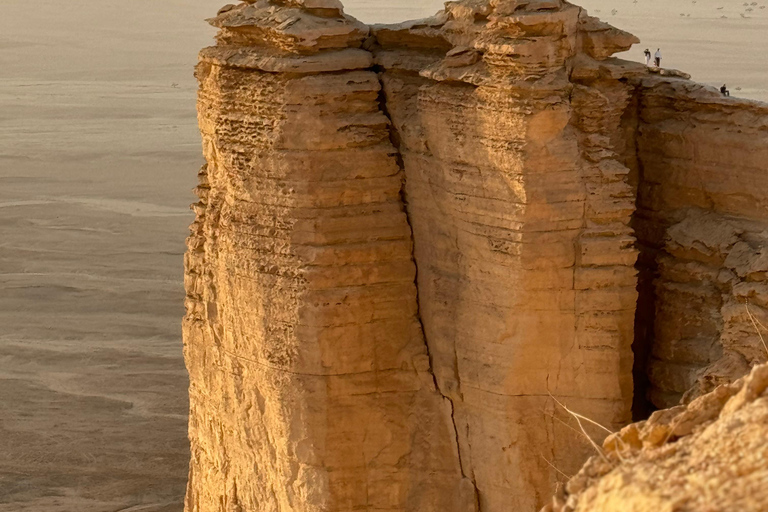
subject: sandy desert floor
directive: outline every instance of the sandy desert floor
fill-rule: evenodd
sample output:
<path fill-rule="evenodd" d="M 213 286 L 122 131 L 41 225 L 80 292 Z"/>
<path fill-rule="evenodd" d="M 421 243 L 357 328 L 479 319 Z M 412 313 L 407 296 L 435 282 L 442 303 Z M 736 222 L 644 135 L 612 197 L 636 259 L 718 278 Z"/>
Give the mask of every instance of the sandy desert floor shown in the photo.
<path fill-rule="evenodd" d="M 0 290 L 0 512 L 180 511 L 189 459 L 186 440 L 187 380 L 181 353 L 180 320 L 183 314 L 182 258 L 196 171 L 201 163 L 194 108 L 195 84 L 191 74 L 198 48 L 209 43 L 212 32 L 200 21 L 216 8 L 203 1 L 171 0 L 90 0 L 44 1 L 3 0 L 0 9 Z"/>
<path fill-rule="evenodd" d="M 180 512 L 189 457 L 186 442 L 187 381 L 181 354 L 180 321 L 183 314 L 182 265 L 183 243 L 191 217 L 188 208 L 201 159 L 194 109 L 195 87 L 192 71 L 198 49 L 209 43 L 213 32 L 201 20 L 216 11 L 219 3 L 205 0 L 36 0 L 2 0 L 0 7 L 0 293 L 0 512 Z M 735 94 L 768 101 L 768 9 L 734 0 L 667 2 L 660 0 L 584 0 L 591 12 L 642 37 L 644 45 L 628 55 L 640 61 L 644 46 L 663 47 L 666 65 L 691 71 L 696 79 L 716 85 L 727 82 Z M 392 22 L 431 14 L 441 7 L 440 0 L 347 0 L 347 11 L 369 22 Z"/>

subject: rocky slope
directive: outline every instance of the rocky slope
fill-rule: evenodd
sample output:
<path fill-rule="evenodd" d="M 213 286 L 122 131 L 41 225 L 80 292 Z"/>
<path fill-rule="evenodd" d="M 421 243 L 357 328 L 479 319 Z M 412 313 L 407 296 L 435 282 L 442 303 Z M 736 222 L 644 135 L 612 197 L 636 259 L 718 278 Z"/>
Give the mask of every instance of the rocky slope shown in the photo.
<path fill-rule="evenodd" d="M 610 58 L 637 40 L 561 0 L 461 0 L 428 20 L 370 28 L 345 15 L 337 0 L 252 0 L 222 8 L 211 23 L 220 29 L 216 45 L 200 52 L 199 117 L 205 155 L 186 263 L 187 313 L 184 325 L 186 358 L 191 380 L 189 511 L 531 511 L 542 507 L 565 473 L 574 474 L 593 450 L 566 407 L 616 431 L 631 421 L 633 401 L 644 404 L 645 353 L 650 354 L 651 395 L 656 404 L 698 395 L 717 382 L 733 380 L 759 360 L 759 339 L 733 310 L 747 296 L 760 322 L 764 273 L 762 230 L 765 111 L 712 98 L 678 75 Z M 698 303 L 717 306 L 716 293 L 730 293 L 734 303 L 717 311 L 734 322 L 709 324 L 712 308 L 689 308 L 681 325 L 674 317 L 676 289 L 712 295 Z M 751 149 L 735 180 L 722 179 L 725 166 Z M 688 342 L 709 335 L 708 353 Z M 587 434 L 600 440 L 606 433 L 590 425 Z M 702 275 L 718 285 L 696 287 Z M 751 130 L 743 142 L 737 130 Z"/>
<path fill-rule="evenodd" d="M 630 425 L 607 439 L 600 454 L 593 457 L 578 474 L 571 479 L 560 494 L 541 512 L 686 512 L 725 511 L 756 512 L 763 511 L 768 500 L 768 442 L 768 365 L 754 367 L 748 376 L 696 399 L 686 406 L 680 406 L 655 413 L 646 421 Z"/>

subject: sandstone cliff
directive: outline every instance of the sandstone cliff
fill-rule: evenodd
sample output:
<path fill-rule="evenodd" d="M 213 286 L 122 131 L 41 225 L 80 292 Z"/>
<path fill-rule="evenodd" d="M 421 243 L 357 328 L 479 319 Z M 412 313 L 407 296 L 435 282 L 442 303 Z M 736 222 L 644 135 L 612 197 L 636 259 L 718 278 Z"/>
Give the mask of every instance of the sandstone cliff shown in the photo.
<path fill-rule="evenodd" d="M 463 473 L 477 485 L 482 510 L 534 510 L 542 501 L 539 491 L 550 488 L 556 476 L 551 465 L 573 471 L 590 450 L 559 415 L 550 394 L 614 427 L 628 423 L 632 414 L 631 347 L 636 298 L 634 237 L 630 225 L 635 200 L 622 154 L 628 144 L 621 129 L 622 114 L 632 98 L 632 88 L 612 75 L 631 74 L 617 63 L 598 64 L 615 50 L 629 47 L 636 39 L 587 17 L 580 8 L 560 2 L 453 3 L 437 18 L 398 26 L 374 27 L 376 61 L 383 69 L 385 101 L 405 170 L 405 199 L 414 233 L 420 313 L 439 390 L 452 401 Z"/>
<path fill-rule="evenodd" d="M 750 375 L 696 399 L 688 405 L 654 413 L 647 421 L 629 425 L 605 441 L 604 449 L 590 460 L 580 472 L 570 480 L 560 494 L 541 512 L 652 512 L 721 511 L 762 512 L 768 499 L 768 442 L 768 365 L 754 367 Z"/>
<path fill-rule="evenodd" d="M 436 390 L 418 317 L 411 233 L 400 198 L 402 172 L 389 138 L 388 121 L 379 108 L 380 82 L 370 68 L 372 56 L 359 48 L 369 29 L 326 3 L 314 10 L 299 2 L 276 6 L 263 1 L 226 8 L 211 22 L 220 27 L 219 46 L 203 51 L 197 73 L 201 84 L 199 117 L 207 164 L 200 173 L 199 197 L 187 258 L 188 314 L 185 321 L 186 358 L 191 375 L 191 462 L 187 509 L 191 511 L 316 510 L 465 510 L 476 500 L 472 486 L 463 486 L 449 404 Z"/>
<path fill-rule="evenodd" d="M 250 0 L 222 8 L 211 23 L 220 29 L 216 45 L 200 52 L 199 117 L 205 156 L 186 261 L 187 315 L 184 322 L 185 354 L 191 378 L 189 512 L 278 511 L 532 511 L 542 507 L 564 474 L 574 474 L 594 450 L 563 405 L 617 431 L 645 406 L 646 369 L 653 403 L 661 406 L 739 377 L 762 358 L 753 322 L 766 318 L 764 239 L 767 107 L 723 101 L 683 78 L 652 76 L 643 66 L 610 58 L 638 40 L 559 0 L 461 0 L 430 19 L 370 28 L 345 14 L 338 0 Z M 722 173 L 736 160 L 742 161 L 727 180 Z M 605 433 L 588 425 L 588 434 L 599 441 Z M 740 312 L 746 297 L 753 317 Z"/>
<path fill-rule="evenodd" d="M 672 81 L 650 78 L 642 82 L 637 141 L 641 172 L 635 225 L 643 250 L 642 267 L 656 277 L 654 299 L 656 315 L 650 344 L 651 356 L 649 367 L 651 399 L 657 407 L 675 406 L 686 392 L 692 398 L 745 374 L 750 366 L 766 361 L 766 351 L 757 333 L 768 325 L 768 171 L 768 104 L 723 98 L 715 92 L 688 81 Z"/>

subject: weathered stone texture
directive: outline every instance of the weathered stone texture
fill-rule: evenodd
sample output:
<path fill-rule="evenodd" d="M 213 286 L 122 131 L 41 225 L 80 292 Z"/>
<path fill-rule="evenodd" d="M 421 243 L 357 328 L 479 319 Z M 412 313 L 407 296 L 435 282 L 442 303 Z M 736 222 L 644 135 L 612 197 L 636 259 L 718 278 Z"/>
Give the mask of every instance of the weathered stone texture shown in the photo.
<path fill-rule="evenodd" d="M 647 348 L 652 399 L 657 406 L 690 399 L 720 383 L 733 381 L 765 357 L 754 326 L 768 323 L 766 206 L 768 202 L 768 107 L 722 99 L 672 73 L 654 77 L 642 66 L 610 57 L 638 40 L 559 0 L 461 0 L 429 20 L 369 28 L 344 14 L 337 0 L 252 0 L 224 7 L 210 23 L 220 28 L 217 45 L 200 52 L 199 118 L 205 157 L 186 262 L 187 308 L 184 329 L 186 357 L 191 379 L 189 512 L 337 512 L 358 510 L 490 512 L 533 511 L 543 505 L 564 473 L 575 473 L 593 449 L 563 405 L 615 431 L 631 421 L 634 386 L 642 396 Z M 592 425 L 586 431 L 598 441 L 606 434 Z M 633 340 L 638 358 L 633 382 Z"/>
<path fill-rule="evenodd" d="M 541 491 L 553 487 L 558 475 L 554 468 L 575 472 L 590 450 L 556 409 L 550 394 L 616 428 L 629 422 L 632 393 L 632 326 L 636 304 L 634 236 L 629 225 L 634 208 L 634 193 L 619 155 L 624 141 L 612 140 L 631 97 L 631 87 L 609 76 L 584 74 L 577 85 L 569 82 L 570 60 L 580 52 L 583 39 L 599 58 L 608 57 L 606 34 L 589 39 L 582 26 L 591 22 L 579 8 L 555 2 L 544 7 L 534 2 L 508 13 L 482 3 L 449 5 L 443 18 L 373 29 L 381 47 L 373 52 L 384 69 L 383 80 L 386 103 L 404 161 L 408 214 L 414 231 L 420 311 L 439 389 L 452 401 L 464 473 L 477 485 L 481 510 L 533 510 L 542 503 Z M 581 54 L 583 66 L 600 66 L 589 54 Z M 452 46 L 442 58 L 432 50 Z"/>
<path fill-rule="evenodd" d="M 656 412 L 646 421 L 629 425 L 616 434 L 608 437 L 600 454 L 595 456 L 562 488 L 560 492 L 541 512 L 629 512 L 720 511 L 763 512 L 768 498 L 768 445 L 765 441 L 768 434 L 768 365 L 754 367 L 749 375 L 694 400 L 690 404 Z"/>
<path fill-rule="evenodd" d="M 718 384 L 732 381 L 747 372 L 750 366 L 765 361 L 767 355 L 758 333 L 768 321 L 768 179 L 768 107 L 759 103 L 727 99 L 713 91 L 687 81 L 647 78 L 642 85 L 638 139 L 638 155 L 642 169 L 636 226 L 645 253 L 642 260 L 655 278 L 655 324 L 649 372 L 651 384 L 650 396 L 656 407 L 674 406 L 686 392 L 689 399 L 711 390 Z"/>
<path fill-rule="evenodd" d="M 207 164 L 203 169 L 187 261 L 188 314 L 185 320 L 186 357 L 190 372 L 192 461 L 187 506 L 188 511 L 469 510 L 476 500 L 471 486 L 462 485 L 450 404 L 436 390 L 417 312 L 411 233 L 400 198 L 402 175 L 389 139 L 388 121 L 378 108 L 380 84 L 374 72 L 357 70 L 315 74 L 315 67 L 282 74 L 210 61 L 205 55 L 197 71 L 200 84 L 199 118 Z"/>

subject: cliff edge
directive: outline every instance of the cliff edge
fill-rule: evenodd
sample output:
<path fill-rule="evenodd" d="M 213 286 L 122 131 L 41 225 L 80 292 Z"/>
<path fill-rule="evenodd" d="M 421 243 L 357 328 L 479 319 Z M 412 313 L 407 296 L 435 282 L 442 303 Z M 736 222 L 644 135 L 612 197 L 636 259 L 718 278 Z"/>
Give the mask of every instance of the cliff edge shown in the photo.
<path fill-rule="evenodd" d="M 188 512 L 301 511 L 334 512 L 358 510 L 495 512 L 539 510 L 568 473 L 574 475 L 594 450 L 565 406 L 616 432 L 652 408 L 689 400 L 740 377 L 762 358 L 755 323 L 768 324 L 765 251 L 768 106 L 721 99 L 676 72 L 652 73 L 644 66 L 610 57 L 637 42 L 635 37 L 589 16 L 583 9 L 560 0 L 460 0 L 427 20 L 369 27 L 345 14 L 338 0 L 251 0 L 223 7 L 209 22 L 219 29 L 216 45 L 200 52 L 198 112 L 205 156 L 186 259 L 185 357 L 190 374 L 190 436 L 192 456 L 186 506 Z M 601 442 L 606 432 L 586 425 L 589 436 Z M 679 311 L 676 296 L 695 306 Z"/>

